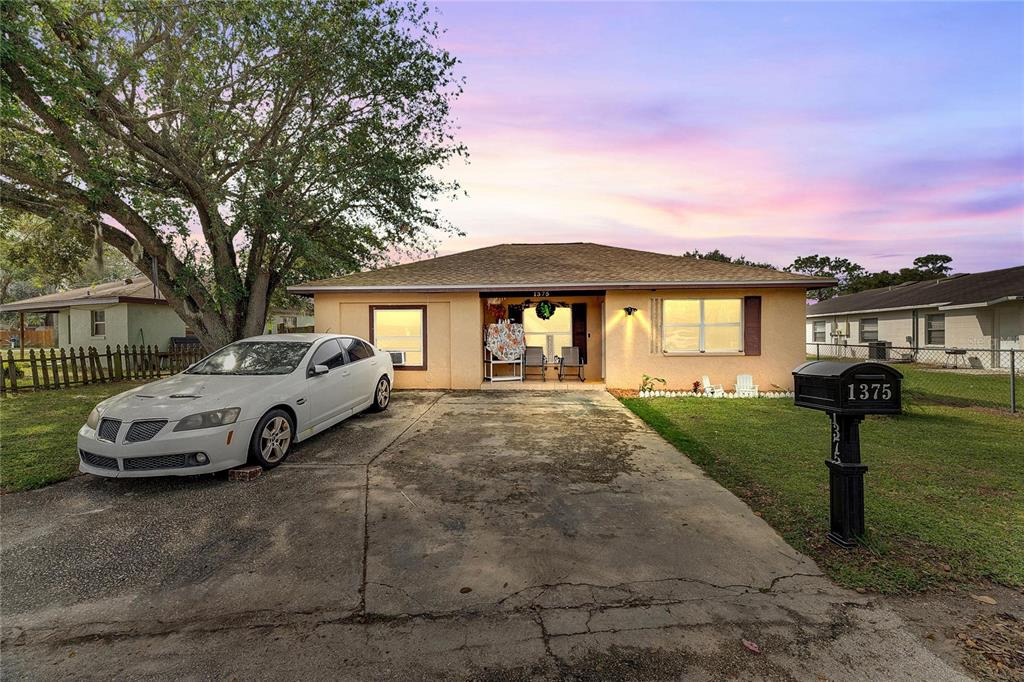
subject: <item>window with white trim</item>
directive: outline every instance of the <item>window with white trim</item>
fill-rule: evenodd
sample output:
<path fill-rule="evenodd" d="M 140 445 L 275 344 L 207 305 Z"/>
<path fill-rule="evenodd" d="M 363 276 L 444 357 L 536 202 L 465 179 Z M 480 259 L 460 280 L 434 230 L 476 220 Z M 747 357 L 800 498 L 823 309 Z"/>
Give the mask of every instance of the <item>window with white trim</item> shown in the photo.
<path fill-rule="evenodd" d="M 862 318 L 859 322 L 859 340 L 862 342 L 878 341 L 878 318 Z"/>
<path fill-rule="evenodd" d="M 743 352 L 742 299 L 667 299 L 662 302 L 662 350 L 667 353 L 728 352 Z"/>
<path fill-rule="evenodd" d="M 926 315 L 926 345 L 945 345 L 945 315 L 941 314 L 930 314 Z"/>
<path fill-rule="evenodd" d="M 425 307 L 402 307 L 372 306 L 372 343 L 383 351 L 403 351 L 405 355 L 405 363 L 401 369 L 426 369 L 425 318 L 426 314 Z"/>
<path fill-rule="evenodd" d="M 90 315 L 91 335 L 94 337 L 100 337 L 105 336 L 105 310 L 91 310 Z"/>
<path fill-rule="evenodd" d="M 812 341 L 818 343 L 822 343 L 826 341 L 826 321 L 822 320 L 816 320 L 812 322 Z"/>

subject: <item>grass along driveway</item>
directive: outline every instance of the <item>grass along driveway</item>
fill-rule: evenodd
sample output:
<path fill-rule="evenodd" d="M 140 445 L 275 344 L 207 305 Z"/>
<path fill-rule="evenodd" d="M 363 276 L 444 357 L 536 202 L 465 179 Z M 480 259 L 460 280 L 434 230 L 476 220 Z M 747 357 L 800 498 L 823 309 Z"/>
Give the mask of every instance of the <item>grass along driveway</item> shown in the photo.
<path fill-rule="evenodd" d="M 946 583 L 972 583 L 985 578 L 1009 587 L 1024 587 L 1024 457 L 1024 419 L 936 405 L 917 405 L 900 417 L 870 417 L 861 425 L 862 459 L 870 467 L 865 479 L 867 532 L 864 547 L 848 552 L 834 547 L 823 538 L 828 528 L 828 482 L 825 461 L 829 447 L 828 419 L 824 413 L 796 408 L 788 400 L 623 399 L 625 404 L 715 479 L 745 500 L 796 548 L 813 556 L 830 576 L 840 584 L 888 593 L 910 593 Z"/>
<path fill-rule="evenodd" d="M 37 488 L 69 478 L 77 473 L 79 460 L 76 445 L 77 432 L 94 406 L 103 399 L 138 385 L 143 382 L 124 382 L 118 383 L 89 385 L 60 390 L 27 391 L 8 395 L 0 400 L 0 491 L 7 493 Z"/>

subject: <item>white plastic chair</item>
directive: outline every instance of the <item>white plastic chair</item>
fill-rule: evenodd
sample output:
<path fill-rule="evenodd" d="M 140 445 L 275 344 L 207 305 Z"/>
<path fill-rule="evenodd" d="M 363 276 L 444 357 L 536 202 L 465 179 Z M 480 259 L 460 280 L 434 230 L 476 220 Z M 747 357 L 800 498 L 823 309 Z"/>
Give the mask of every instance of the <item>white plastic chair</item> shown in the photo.
<path fill-rule="evenodd" d="M 759 393 L 758 386 L 753 383 L 753 377 L 750 375 L 737 375 L 735 391 L 737 397 L 758 397 Z"/>
<path fill-rule="evenodd" d="M 714 395 L 724 393 L 724 387 L 721 385 L 712 385 L 710 378 L 705 374 L 702 378 L 702 389 L 705 394 Z"/>

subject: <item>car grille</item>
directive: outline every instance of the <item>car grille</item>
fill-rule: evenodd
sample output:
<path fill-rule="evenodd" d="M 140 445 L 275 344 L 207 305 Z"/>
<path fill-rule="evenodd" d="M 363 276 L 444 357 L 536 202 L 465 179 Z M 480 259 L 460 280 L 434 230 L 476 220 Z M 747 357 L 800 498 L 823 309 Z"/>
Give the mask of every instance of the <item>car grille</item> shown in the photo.
<path fill-rule="evenodd" d="M 80 450 L 80 456 L 82 461 L 91 466 L 99 468 L 117 470 L 118 468 L 117 460 L 113 458 L 99 455 Z"/>
<path fill-rule="evenodd" d="M 120 420 L 105 418 L 100 421 L 99 427 L 97 433 L 99 439 L 105 440 L 111 442 L 115 441 L 122 422 Z"/>
<path fill-rule="evenodd" d="M 132 423 L 128 430 L 124 440 L 125 443 L 131 443 L 147 441 L 153 438 L 166 424 L 168 420 L 149 420 L 147 421 L 140 421 Z"/>
<path fill-rule="evenodd" d="M 183 453 L 177 454 L 143 457 L 125 458 L 123 461 L 125 471 L 131 471 L 184 468 L 200 465 L 192 460 L 192 453 Z"/>

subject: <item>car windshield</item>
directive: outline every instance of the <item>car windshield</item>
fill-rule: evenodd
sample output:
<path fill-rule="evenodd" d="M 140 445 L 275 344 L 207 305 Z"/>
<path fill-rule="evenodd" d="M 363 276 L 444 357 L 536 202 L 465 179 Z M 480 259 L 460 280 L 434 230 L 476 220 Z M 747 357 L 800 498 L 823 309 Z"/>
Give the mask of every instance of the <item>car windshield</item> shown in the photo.
<path fill-rule="evenodd" d="M 287 374 L 295 370 L 311 345 L 305 342 L 241 341 L 227 346 L 217 351 L 188 370 L 188 374 L 217 375 L 274 375 Z"/>

